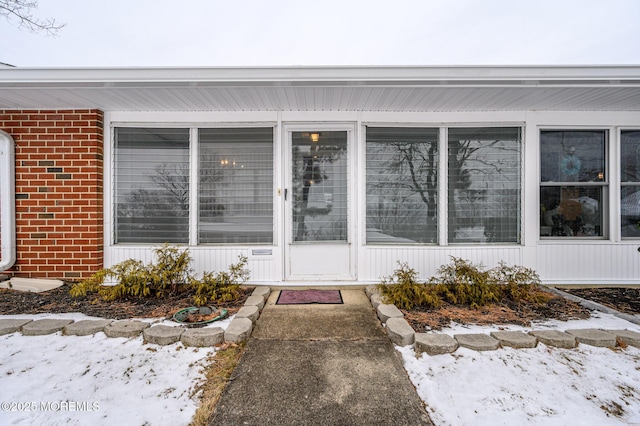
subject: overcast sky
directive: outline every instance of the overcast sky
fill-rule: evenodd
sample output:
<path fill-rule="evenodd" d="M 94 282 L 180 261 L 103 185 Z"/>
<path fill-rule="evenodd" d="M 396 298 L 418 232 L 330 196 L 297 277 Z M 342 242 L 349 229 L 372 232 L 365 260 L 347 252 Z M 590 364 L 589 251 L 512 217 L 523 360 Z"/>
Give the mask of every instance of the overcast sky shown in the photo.
<path fill-rule="evenodd" d="M 35 14 L 42 18 L 52 17 L 67 24 L 56 37 L 30 33 L 17 27 L 17 22 L 0 18 L 0 62 L 25 67 L 118 66 L 248 66 L 295 65 L 481 65 L 640 64 L 640 0 L 357 0 L 171 0 L 42 0 Z"/>

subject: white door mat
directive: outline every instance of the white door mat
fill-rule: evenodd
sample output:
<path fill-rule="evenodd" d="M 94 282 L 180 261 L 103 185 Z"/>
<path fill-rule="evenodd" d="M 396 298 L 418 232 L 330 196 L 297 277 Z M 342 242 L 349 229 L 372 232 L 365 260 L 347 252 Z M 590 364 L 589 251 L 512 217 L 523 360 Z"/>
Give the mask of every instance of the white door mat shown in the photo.
<path fill-rule="evenodd" d="M 14 277 L 9 280 L 0 282 L 0 288 L 7 288 L 19 291 L 32 292 L 43 292 L 57 288 L 63 285 L 63 281 L 58 280 L 46 279 L 20 278 Z"/>

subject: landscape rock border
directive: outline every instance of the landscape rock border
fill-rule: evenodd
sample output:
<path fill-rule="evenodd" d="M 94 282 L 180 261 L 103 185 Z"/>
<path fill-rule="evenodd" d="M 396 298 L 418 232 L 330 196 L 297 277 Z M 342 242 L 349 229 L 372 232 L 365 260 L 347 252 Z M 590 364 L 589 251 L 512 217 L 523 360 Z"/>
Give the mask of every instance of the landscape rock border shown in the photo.
<path fill-rule="evenodd" d="M 460 347 L 464 347 L 478 351 L 496 350 L 502 347 L 509 347 L 518 349 L 527 348 L 534 348 L 539 343 L 560 348 L 574 348 L 580 344 L 611 348 L 622 345 L 627 345 L 640 348 L 640 333 L 629 330 L 573 329 L 564 331 L 552 330 L 534 330 L 527 333 L 519 331 L 499 331 L 486 334 L 480 333 L 456 334 L 452 337 L 444 333 L 416 333 L 404 318 L 402 312 L 393 304 L 385 304 L 376 285 L 370 285 L 365 288 L 365 292 L 385 329 L 390 340 L 397 346 L 405 346 L 414 345 L 417 357 L 424 352 L 431 356 L 452 353 Z M 609 308 L 603 310 L 590 303 L 582 305 L 586 308 L 611 313 L 617 312 Z M 640 319 L 628 314 L 617 313 L 619 318 L 627 320 L 631 317 L 637 321 L 629 321 L 640 325 Z M 566 293 L 559 291 L 552 292 L 564 297 Z M 572 300 L 577 296 L 567 297 Z"/>
<path fill-rule="evenodd" d="M 147 322 L 138 320 L 124 320 L 116 321 L 107 319 L 85 320 L 75 321 L 71 319 L 0 319 L 0 335 L 9 334 L 19 332 L 26 336 L 46 335 L 60 332 L 64 335 L 84 336 L 102 332 L 109 338 L 123 337 L 128 338 L 136 338 L 142 334 L 144 342 L 160 345 L 169 345 L 181 341 L 184 346 L 199 347 L 209 347 L 225 342 L 239 343 L 248 339 L 259 316 L 271 292 L 271 288 L 264 286 L 258 286 L 229 324 L 226 331 L 219 327 L 213 327 L 186 329 L 180 326 L 171 326 L 164 324 L 153 325 Z"/>

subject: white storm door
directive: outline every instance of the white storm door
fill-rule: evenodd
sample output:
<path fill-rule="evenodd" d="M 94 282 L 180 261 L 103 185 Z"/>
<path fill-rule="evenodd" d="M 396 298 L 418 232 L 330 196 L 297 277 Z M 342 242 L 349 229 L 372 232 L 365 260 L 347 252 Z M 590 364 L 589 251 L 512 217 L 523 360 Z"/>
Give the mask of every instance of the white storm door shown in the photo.
<path fill-rule="evenodd" d="M 352 245 L 350 241 L 350 182 L 349 145 L 353 134 L 352 130 L 305 130 L 287 130 L 288 149 L 287 184 L 285 192 L 286 216 L 285 280 L 316 281 L 354 280 Z"/>

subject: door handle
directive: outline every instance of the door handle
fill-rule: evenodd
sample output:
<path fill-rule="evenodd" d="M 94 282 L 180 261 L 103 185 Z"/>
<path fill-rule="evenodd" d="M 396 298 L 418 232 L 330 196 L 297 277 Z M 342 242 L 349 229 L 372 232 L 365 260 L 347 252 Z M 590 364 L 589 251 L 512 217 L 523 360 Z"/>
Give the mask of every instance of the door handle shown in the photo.
<path fill-rule="evenodd" d="M 287 198 L 288 190 L 286 187 L 284 190 L 284 200 L 287 201 Z"/>

